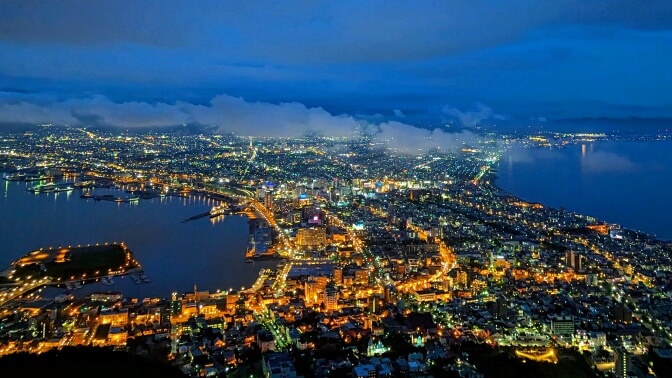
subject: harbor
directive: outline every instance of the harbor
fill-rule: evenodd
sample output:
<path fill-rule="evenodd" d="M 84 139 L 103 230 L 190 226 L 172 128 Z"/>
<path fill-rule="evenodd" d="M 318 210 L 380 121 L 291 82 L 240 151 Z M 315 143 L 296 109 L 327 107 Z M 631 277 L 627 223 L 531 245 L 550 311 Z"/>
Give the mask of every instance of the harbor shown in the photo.
<path fill-rule="evenodd" d="M 79 198 L 81 194 L 103 195 L 108 194 L 125 198 L 128 189 L 140 188 L 140 184 L 127 184 L 95 179 L 88 177 L 69 178 L 70 183 L 88 181 L 89 189 L 76 188 L 72 192 L 35 194 L 26 190 L 36 183 L 5 180 L 0 195 L 8 200 L 0 202 L 0 211 L 5 217 L 1 224 L 0 242 L 7 246 L 7 252 L 0 259 L 0 267 L 7 266 L 28 251 L 46 246 L 95 244 L 100 241 L 124 240 L 127 245 L 132 247 L 151 283 L 135 284 L 132 275 L 113 276 L 113 285 L 108 285 L 104 279 L 90 281 L 77 290 L 79 294 L 100 290 L 118 290 L 133 296 L 162 296 L 173 291 L 184 291 L 194 286 L 194 271 L 202 272 L 197 279 L 198 285 L 212 290 L 249 287 L 257 276 L 260 268 L 273 268 L 277 262 L 257 260 L 254 264 L 244 263 L 249 231 L 248 217 L 259 216 L 248 210 L 234 207 L 236 213 L 210 218 L 211 208 L 222 204 L 222 198 L 206 193 L 194 191 L 184 194 L 179 190 L 170 189 L 170 193 L 162 197 L 138 200 L 134 203 L 119 203 Z M 199 220 L 182 223 L 182 221 L 196 215 L 203 215 Z M 231 272 L 225 275 L 220 274 L 222 267 L 231 267 Z M 239 199 L 228 199 L 235 207 Z M 28 234 L 26 228 L 37 231 Z M 59 290 L 69 290 L 62 284 Z M 56 290 L 49 286 L 48 292 Z M 159 191 L 158 186 L 150 189 Z"/>
<path fill-rule="evenodd" d="M 47 286 L 61 287 L 70 290 L 81 289 L 84 285 L 101 281 L 107 284 L 113 283 L 113 277 L 126 275 L 139 276 L 142 283 L 149 279 L 140 277 L 144 272 L 139 262 L 135 259 L 132 251 L 123 243 L 108 243 L 92 245 L 43 248 L 31 251 L 13 262 L 0 273 L 0 305 Z"/>

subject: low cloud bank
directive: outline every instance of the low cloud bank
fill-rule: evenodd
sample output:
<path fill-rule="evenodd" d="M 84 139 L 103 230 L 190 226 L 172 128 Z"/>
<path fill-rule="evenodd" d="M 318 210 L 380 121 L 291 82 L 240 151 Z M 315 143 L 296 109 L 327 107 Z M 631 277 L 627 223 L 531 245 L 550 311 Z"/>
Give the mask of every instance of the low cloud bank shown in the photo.
<path fill-rule="evenodd" d="M 475 110 L 464 111 L 464 112 L 454 107 L 451 107 L 447 105 L 443 107 L 443 113 L 449 116 L 456 118 L 465 127 L 472 127 L 480 125 L 481 122 L 487 120 L 505 120 L 509 118 L 507 116 L 495 113 L 492 108 L 478 101 L 475 105 Z"/>
<path fill-rule="evenodd" d="M 266 137 L 290 137 L 314 133 L 321 135 L 348 137 L 363 131 L 372 134 L 374 138 L 401 152 L 410 153 L 420 153 L 432 149 L 449 151 L 478 141 L 478 136 L 468 131 L 449 133 L 439 129 L 429 130 L 416 127 L 396 121 L 384 122 L 375 122 L 346 114 L 334 115 L 320 107 L 309 108 L 298 102 L 279 103 L 255 102 L 227 95 L 215 96 L 206 106 L 179 101 L 174 104 L 161 103 L 131 102 L 116 103 L 103 96 L 57 101 L 42 101 L 38 98 L 32 99 L 13 99 L 0 96 L 0 123 L 51 124 L 89 126 L 108 126 L 124 128 L 145 127 L 156 127 L 185 124 L 217 125 L 219 132 Z M 468 122 L 479 119 L 482 115 L 474 115 L 467 112 L 463 115 Z M 403 113 L 395 111 L 395 116 L 399 117 Z"/>

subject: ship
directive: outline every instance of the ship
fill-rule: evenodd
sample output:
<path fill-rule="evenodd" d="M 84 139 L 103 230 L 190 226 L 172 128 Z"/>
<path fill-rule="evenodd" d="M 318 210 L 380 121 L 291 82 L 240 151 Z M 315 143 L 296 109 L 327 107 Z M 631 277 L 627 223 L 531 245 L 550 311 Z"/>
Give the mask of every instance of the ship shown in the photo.
<path fill-rule="evenodd" d="M 10 181 L 18 181 L 23 180 L 26 176 L 26 174 L 24 173 L 19 173 L 15 174 L 9 175 L 5 177 L 5 180 Z"/>
<path fill-rule="evenodd" d="M 139 200 L 139 197 L 137 196 L 132 196 L 130 197 L 128 196 L 123 198 L 121 197 L 117 197 L 113 200 L 116 202 L 134 202 Z"/>
<path fill-rule="evenodd" d="M 46 176 L 28 175 L 26 175 L 23 179 L 23 181 L 41 181 L 46 179 Z"/>
<path fill-rule="evenodd" d="M 70 191 L 74 188 L 68 185 L 50 183 L 52 184 L 36 185 L 26 190 L 36 193 L 42 193 L 59 192 Z"/>
<path fill-rule="evenodd" d="M 72 191 L 73 189 L 72 187 L 68 186 L 64 187 L 58 187 L 53 190 L 55 192 L 59 192 Z"/>
<path fill-rule="evenodd" d="M 227 207 L 223 205 L 217 205 L 219 206 L 214 206 L 210 211 L 210 217 L 216 217 L 221 215 L 225 215 L 226 211 L 227 211 Z"/>

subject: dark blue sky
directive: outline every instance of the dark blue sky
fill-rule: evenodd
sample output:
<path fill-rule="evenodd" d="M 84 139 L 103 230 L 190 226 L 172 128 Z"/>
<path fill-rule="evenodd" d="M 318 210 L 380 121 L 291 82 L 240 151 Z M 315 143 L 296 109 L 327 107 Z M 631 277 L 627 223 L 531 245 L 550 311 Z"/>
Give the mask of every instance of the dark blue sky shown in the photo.
<path fill-rule="evenodd" d="M 240 130 L 286 118 L 282 127 L 290 130 L 295 122 L 311 129 L 319 121 L 330 127 L 347 127 L 354 122 L 378 124 L 394 120 L 401 123 L 437 125 L 449 121 L 469 127 L 482 122 L 539 123 L 559 119 L 586 117 L 672 117 L 672 5 L 671 1 L 569 0 L 545 1 L 340 1 L 336 2 L 170 1 L 19 1 L 0 2 L 0 122 L 102 123 L 129 126 L 146 126 L 192 122 L 231 124 L 229 130 Z"/>

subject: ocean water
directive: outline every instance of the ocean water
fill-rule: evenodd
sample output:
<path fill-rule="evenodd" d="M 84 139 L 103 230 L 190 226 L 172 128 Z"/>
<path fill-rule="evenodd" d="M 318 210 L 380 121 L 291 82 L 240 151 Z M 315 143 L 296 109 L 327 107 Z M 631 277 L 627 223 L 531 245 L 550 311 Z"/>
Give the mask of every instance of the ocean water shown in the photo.
<path fill-rule="evenodd" d="M 35 194 L 25 190 L 36 183 L 2 181 L 0 189 L 0 266 L 4 267 L 31 250 L 52 247 L 101 243 L 124 242 L 133 252 L 152 282 L 147 284 L 134 285 L 130 277 L 116 278 L 113 286 L 98 284 L 88 285 L 79 291 L 108 290 L 121 291 L 128 297 L 170 297 L 171 293 L 192 291 L 195 285 L 201 290 L 215 291 L 248 287 L 255 281 L 261 268 L 272 267 L 276 264 L 272 261 L 245 263 L 245 253 L 248 237 L 248 217 L 235 215 L 210 219 L 208 216 L 184 223 L 182 221 L 192 216 L 208 211 L 217 202 L 203 197 L 171 197 L 142 200 L 136 203 L 119 203 L 80 198 L 80 191 Z M 128 195 L 119 190 L 93 189 L 93 194 L 99 195 L 113 193 L 119 196 Z"/>
<path fill-rule="evenodd" d="M 546 205 L 596 217 L 600 220 L 656 235 L 659 239 L 672 240 L 672 141 L 615 141 L 578 144 L 559 149 L 514 147 L 502 155 L 497 174 L 497 185 L 514 195 L 530 201 L 539 202 Z"/>

